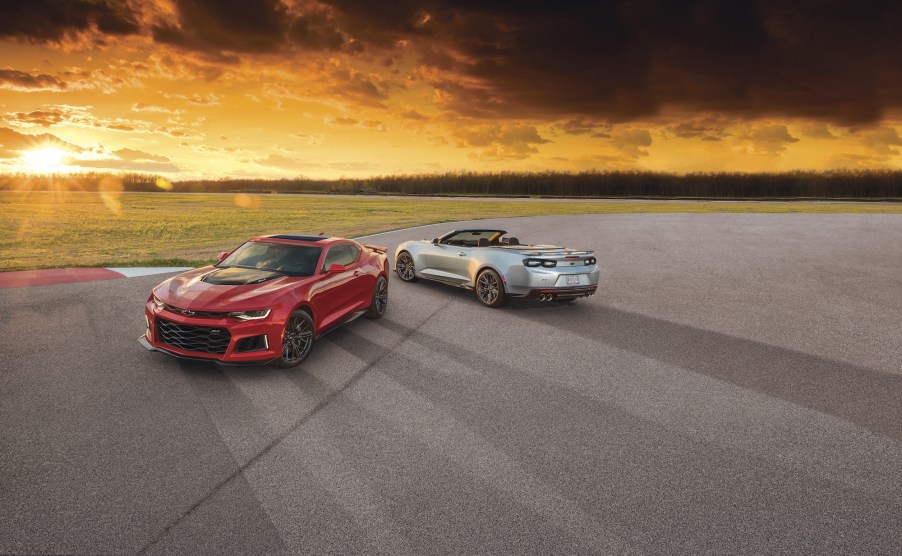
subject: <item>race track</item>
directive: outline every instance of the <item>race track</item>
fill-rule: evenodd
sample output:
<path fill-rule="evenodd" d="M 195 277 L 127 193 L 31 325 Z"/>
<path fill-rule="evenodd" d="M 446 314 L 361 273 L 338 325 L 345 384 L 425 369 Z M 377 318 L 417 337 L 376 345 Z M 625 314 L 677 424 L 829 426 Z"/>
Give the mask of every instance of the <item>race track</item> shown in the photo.
<path fill-rule="evenodd" d="M 567 554 L 765 554 L 898 554 L 902 532 L 902 217 L 890 215 L 605 215 L 488 220 L 526 241 L 595 248 L 602 271 L 598 295 L 568 304 L 517 301 L 501 311 L 482 308 L 467 291 L 421 282 L 407 285 L 392 275 L 387 316 L 379 321 L 358 320 L 324 337 L 300 369 L 226 368 L 177 360 L 139 347 L 143 302 L 161 276 L 0 290 L 0 553 Z M 365 238 L 394 248 L 402 240 L 434 237 L 455 226 L 443 224 Z"/>

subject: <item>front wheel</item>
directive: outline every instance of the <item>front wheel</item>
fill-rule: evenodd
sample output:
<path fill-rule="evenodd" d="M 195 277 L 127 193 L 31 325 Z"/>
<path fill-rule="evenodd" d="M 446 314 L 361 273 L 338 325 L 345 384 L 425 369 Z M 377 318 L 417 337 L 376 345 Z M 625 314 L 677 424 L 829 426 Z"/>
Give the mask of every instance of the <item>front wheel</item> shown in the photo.
<path fill-rule="evenodd" d="M 383 276 L 379 276 L 375 285 L 370 306 L 364 315 L 365 318 L 376 319 L 381 318 L 384 314 L 387 307 L 388 293 L 387 279 Z"/>
<path fill-rule="evenodd" d="M 413 282 L 417 280 L 413 258 L 408 252 L 404 251 L 398 255 L 396 262 L 396 271 L 400 279 L 405 282 Z"/>
<path fill-rule="evenodd" d="M 493 308 L 498 308 L 504 306 L 508 300 L 501 277 L 493 270 L 489 269 L 485 269 L 477 276 L 475 292 L 479 302 L 488 307 Z"/>
<path fill-rule="evenodd" d="M 311 315 L 304 310 L 297 310 L 287 320 L 282 340 L 282 353 L 277 365 L 283 368 L 290 368 L 301 364 L 309 354 L 312 349 L 315 340 L 314 335 L 314 324 Z"/>

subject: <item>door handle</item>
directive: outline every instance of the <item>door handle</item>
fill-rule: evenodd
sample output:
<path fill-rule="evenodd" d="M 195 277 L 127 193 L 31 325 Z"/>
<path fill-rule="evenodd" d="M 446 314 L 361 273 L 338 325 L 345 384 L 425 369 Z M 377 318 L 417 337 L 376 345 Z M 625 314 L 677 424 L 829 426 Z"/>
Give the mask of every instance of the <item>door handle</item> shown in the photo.
<path fill-rule="evenodd" d="M 458 256 L 466 256 L 466 253 L 464 252 L 460 252 L 459 251 Z"/>

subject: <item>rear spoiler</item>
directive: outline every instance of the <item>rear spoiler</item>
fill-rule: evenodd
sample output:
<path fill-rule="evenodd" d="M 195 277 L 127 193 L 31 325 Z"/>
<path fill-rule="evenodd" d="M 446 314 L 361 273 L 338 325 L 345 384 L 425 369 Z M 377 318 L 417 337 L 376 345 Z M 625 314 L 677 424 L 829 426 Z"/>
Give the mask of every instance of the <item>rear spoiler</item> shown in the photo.
<path fill-rule="evenodd" d="M 378 245 L 372 244 L 364 244 L 363 246 L 366 248 L 376 252 L 384 254 L 387 252 L 388 248 L 387 246 Z"/>

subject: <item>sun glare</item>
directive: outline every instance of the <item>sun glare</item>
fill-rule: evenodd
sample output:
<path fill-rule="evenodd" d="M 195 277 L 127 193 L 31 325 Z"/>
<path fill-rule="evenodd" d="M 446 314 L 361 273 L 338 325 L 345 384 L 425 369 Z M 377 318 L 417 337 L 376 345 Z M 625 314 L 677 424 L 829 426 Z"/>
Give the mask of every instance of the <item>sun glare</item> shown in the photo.
<path fill-rule="evenodd" d="M 57 148 L 50 146 L 26 152 L 21 155 L 22 162 L 31 170 L 37 172 L 53 172 L 61 169 L 63 159 L 67 156 L 67 153 Z"/>

